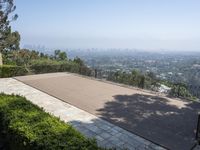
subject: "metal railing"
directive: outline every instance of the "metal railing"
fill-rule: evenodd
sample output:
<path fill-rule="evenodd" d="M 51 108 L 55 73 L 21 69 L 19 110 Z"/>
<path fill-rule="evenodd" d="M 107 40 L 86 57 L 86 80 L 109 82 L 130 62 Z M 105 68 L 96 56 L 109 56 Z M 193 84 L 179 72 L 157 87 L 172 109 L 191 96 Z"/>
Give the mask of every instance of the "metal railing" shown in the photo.
<path fill-rule="evenodd" d="M 190 149 L 193 150 L 197 147 L 196 146 L 200 145 L 200 113 L 198 116 L 198 120 L 197 124 L 196 133 L 195 139 L 196 141 L 195 145 Z"/>

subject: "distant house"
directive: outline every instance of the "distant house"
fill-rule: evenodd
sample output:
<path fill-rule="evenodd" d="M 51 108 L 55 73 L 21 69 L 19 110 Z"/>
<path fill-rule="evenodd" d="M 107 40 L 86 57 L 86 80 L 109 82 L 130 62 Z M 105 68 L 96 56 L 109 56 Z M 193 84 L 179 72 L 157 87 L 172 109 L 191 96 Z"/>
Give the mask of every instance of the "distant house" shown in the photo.
<path fill-rule="evenodd" d="M 165 93 L 169 93 L 171 89 L 171 88 L 165 85 L 161 84 L 159 88 L 158 87 L 158 92 Z"/>
<path fill-rule="evenodd" d="M 165 93 L 166 94 L 170 92 L 171 88 L 165 85 L 161 84 L 158 85 L 160 86 L 153 87 L 152 91 L 153 90 L 161 93 Z"/>

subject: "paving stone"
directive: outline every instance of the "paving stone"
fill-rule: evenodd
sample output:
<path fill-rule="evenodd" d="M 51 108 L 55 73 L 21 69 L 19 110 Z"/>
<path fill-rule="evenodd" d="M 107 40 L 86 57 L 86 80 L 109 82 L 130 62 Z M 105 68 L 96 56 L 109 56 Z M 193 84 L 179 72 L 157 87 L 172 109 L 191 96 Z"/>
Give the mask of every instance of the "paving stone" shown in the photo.
<path fill-rule="evenodd" d="M 90 130 L 98 134 L 101 134 L 102 132 L 103 131 L 99 128 L 95 126 L 88 128 Z"/>
<path fill-rule="evenodd" d="M 105 146 L 107 148 L 115 148 L 116 147 L 113 143 L 109 142 L 107 142 Z"/>
<path fill-rule="evenodd" d="M 108 131 L 111 135 L 115 135 L 119 133 L 118 131 L 112 128 L 113 129 L 108 130 Z"/>
<path fill-rule="evenodd" d="M 141 145 L 137 147 L 136 150 L 149 150 L 149 147 L 145 145 Z"/>
<path fill-rule="evenodd" d="M 124 148 L 130 150 L 136 150 L 136 147 L 133 146 L 129 144 L 124 145 Z"/>
<path fill-rule="evenodd" d="M 123 129 L 117 126 L 116 126 L 114 127 L 113 128 L 113 129 L 119 132 L 123 132 Z"/>
<path fill-rule="evenodd" d="M 131 145 L 133 145 L 131 146 L 136 148 L 142 145 L 140 144 L 142 143 L 139 143 L 136 141 L 131 139 L 126 142 Z M 144 144 L 144 146 L 145 146 L 145 145 Z"/>
<path fill-rule="evenodd" d="M 102 125 L 98 127 L 106 131 L 108 131 L 113 128 L 107 125 Z"/>
<path fill-rule="evenodd" d="M 106 132 L 104 132 L 100 134 L 101 137 L 105 139 L 107 139 L 111 137 L 112 137 L 112 135 Z"/>
<path fill-rule="evenodd" d="M 88 130 L 85 130 L 79 131 L 88 137 L 91 138 L 95 138 L 97 136 L 95 132 L 91 132 L 93 131 L 86 129 Z M 99 139 L 99 141 L 100 141 L 100 140 Z"/>
<path fill-rule="evenodd" d="M 113 136 L 107 140 L 115 145 L 118 145 L 118 143 L 121 143 L 121 140 L 118 138 L 114 136 Z"/>
<path fill-rule="evenodd" d="M 95 138 L 99 141 L 104 141 L 104 137 L 103 139 L 100 135 L 96 135 Z"/>
<path fill-rule="evenodd" d="M 116 134 L 115 133 L 115 137 L 117 137 L 122 140 L 124 140 L 123 136 L 126 136 L 122 133 L 120 132 Z"/>

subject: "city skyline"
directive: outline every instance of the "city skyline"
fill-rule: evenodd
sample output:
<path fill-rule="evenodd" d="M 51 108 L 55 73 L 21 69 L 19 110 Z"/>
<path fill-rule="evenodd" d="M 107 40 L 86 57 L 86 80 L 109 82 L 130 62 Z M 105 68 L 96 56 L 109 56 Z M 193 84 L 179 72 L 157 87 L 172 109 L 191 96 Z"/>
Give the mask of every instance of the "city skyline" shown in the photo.
<path fill-rule="evenodd" d="M 70 48 L 126 48 L 135 49 L 158 50 L 167 49 L 171 50 L 198 51 L 200 50 L 200 20 L 198 19 L 200 16 L 200 9 L 199 11 L 200 2 L 196 0 L 189 1 L 185 0 L 166 1 L 154 0 L 150 1 L 146 0 L 136 1 L 138 0 L 127 0 L 123 1 L 119 0 L 100 1 L 96 0 L 78 0 L 74 1 L 70 0 L 60 0 L 59 3 L 55 1 L 42 1 L 36 0 L 34 1 L 14 0 L 17 7 L 16 12 L 19 16 L 18 20 L 12 23 L 13 30 L 17 30 L 21 35 L 21 46 L 28 45 L 43 45 L 46 47 L 54 49 L 55 48 L 63 49 Z"/>

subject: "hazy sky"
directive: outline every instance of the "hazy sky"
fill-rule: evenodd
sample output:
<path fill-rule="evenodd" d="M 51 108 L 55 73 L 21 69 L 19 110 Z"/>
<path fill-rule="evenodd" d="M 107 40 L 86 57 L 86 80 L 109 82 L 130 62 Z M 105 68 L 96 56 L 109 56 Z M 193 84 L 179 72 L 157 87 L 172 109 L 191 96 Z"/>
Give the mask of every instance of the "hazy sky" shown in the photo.
<path fill-rule="evenodd" d="M 22 46 L 26 44 L 37 45 L 43 45 L 49 48 L 121 48 L 154 49 L 188 50 L 200 50 L 200 0 L 14 0 L 17 7 L 16 12 L 19 16 L 18 20 L 12 24 L 14 30 L 18 30 L 22 36 L 21 45 Z"/>

